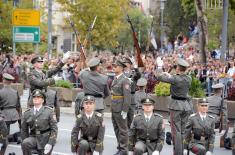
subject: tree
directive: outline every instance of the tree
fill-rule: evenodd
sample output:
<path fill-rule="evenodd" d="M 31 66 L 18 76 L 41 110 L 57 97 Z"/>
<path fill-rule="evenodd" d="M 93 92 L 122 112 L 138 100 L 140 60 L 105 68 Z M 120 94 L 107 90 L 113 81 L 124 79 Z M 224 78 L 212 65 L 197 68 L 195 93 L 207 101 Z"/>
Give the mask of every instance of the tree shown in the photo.
<path fill-rule="evenodd" d="M 91 33 L 92 39 L 92 46 L 97 48 L 98 49 L 103 49 L 113 47 L 113 48 L 118 46 L 117 36 L 119 31 L 123 24 L 123 14 L 122 10 L 120 6 L 126 6 L 127 4 L 125 0 L 118 0 L 120 1 L 114 0 L 84 0 L 74 1 L 73 3 L 69 0 L 56 0 L 63 6 L 62 11 L 67 11 L 70 15 L 71 20 L 74 22 L 75 26 L 81 37 L 81 40 L 83 40 L 87 33 L 89 26 L 93 20 L 96 15 L 97 19 L 93 30 Z M 66 19 L 67 24 L 68 23 L 68 19 Z"/>
<path fill-rule="evenodd" d="M 139 40 L 140 45 L 141 49 L 145 49 L 146 47 L 149 33 L 148 31 L 150 28 L 151 23 L 151 19 L 143 14 L 138 8 L 133 8 L 128 11 L 128 15 L 130 16 L 131 20 L 137 35 L 137 37 Z M 122 50 L 123 51 L 124 49 L 128 50 L 132 50 L 133 48 L 134 43 L 133 42 L 132 32 L 129 24 L 126 20 L 126 16 L 123 20 L 124 23 L 118 35 L 118 39 L 119 46 Z"/>
<path fill-rule="evenodd" d="M 13 45 L 13 41 L 12 35 L 13 37 L 12 30 L 12 18 L 13 6 L 12 1 L 6 1 L 8 2 L 0 3 L 0 51 L 3 52 L 12 52 Z M 23 53 L 33 53 L 35 48 L 35 45 L 31 43 L 16 43 L 16 51 L 18 54 Z M 33 9 L 33 1 L 23 0 L 21 0 L 19 4 L 14 8 L 26 9 Z M 42 21 L 41 20 L 40 27 L 41 35 L 46 36 L 47 31 L 46 27 L 46 23 L 45 23 Z M 39 52 L 40 50 L 42 54 L 43 53 L 46 51 L 47 46 L 47 42 L 45 42 L 41 41 L 39 44 Z M 41 15 L 45 14 L 44 9 L 45 8 L 41 8 L 40 13 L 41 11 Z"/>

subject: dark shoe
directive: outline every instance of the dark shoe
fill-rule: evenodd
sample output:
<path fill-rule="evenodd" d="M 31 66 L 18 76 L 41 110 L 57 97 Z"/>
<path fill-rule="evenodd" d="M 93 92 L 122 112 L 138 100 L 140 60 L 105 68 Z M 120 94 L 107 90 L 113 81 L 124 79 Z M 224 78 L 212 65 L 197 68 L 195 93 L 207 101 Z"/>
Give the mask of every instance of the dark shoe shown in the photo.
<path fill-rule="evenodd" d="M 227 149 L 231 150 L 232 148 L 231 149 L 232 145 L 231 138 L 227 137 L 229 138 L 225 138 L 224 141 L 224 147 Z"/>
<path fill-rule="evenodd" d="M 169 146 L 170 144 L 171 146 L 172 136 L 170 132 L 167 132 L 166 135 L 166 142 Z"/>
<path fill-rule="evenodd" d="M 13 152 L 11 153 L 8 154 L 10 155 L 17 155 Z"/>

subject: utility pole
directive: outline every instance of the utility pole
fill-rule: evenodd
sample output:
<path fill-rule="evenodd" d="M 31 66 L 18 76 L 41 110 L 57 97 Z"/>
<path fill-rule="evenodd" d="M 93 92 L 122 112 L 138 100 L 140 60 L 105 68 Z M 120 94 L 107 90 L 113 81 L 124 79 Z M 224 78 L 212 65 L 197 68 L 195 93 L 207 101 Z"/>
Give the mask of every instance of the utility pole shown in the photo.
<path fill-rule="evenodd" d="M 166 0 L 160 0 L 160 4 L 161 16 L 161 39 L 160 37 L 161 43 L 161 54 L 165 54 L 163 52 L 164 38 L 164 22 L 163 18 L 164 16 L 163 15 L 164 11 L 164 7 Z"/>
<path fill-rule="evenodd" d="M 223 20 L 222 27 L 222 42 L 221 55 L 221 59 L 220 57 L 221 62 L 223 62 L 224 64 L 225 60 L 225 54 L 227 46 L 227 29 L 228 13 L 228 0 L 223 0 L 223 18 L 222 22 Z"/>
<path fill-rule="evenodd" d="M 52 0 L 48 0 L 48 60 L 52 59 L 51 58 L 52 50 Z"/>

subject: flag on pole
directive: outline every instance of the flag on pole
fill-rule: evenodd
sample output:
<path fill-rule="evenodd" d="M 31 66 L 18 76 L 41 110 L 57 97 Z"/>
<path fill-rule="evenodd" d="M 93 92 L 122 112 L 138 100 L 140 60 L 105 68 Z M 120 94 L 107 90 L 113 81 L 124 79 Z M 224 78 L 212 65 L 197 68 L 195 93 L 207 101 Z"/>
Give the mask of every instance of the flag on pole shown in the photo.
<path fill-rule="evenodd" d="M 155 35 L 153 31 L 151 33 L 151 40 L 150 40 L 155 50 L 157 49 L 157 44 L 155 39 Z"/>

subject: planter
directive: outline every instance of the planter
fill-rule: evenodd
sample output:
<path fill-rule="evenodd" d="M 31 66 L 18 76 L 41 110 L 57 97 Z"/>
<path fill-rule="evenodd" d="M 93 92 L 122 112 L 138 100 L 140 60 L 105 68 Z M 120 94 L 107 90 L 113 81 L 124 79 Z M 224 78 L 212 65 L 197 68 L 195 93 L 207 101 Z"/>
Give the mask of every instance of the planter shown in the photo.
<path fill-rule="evenodd" d="M 22 83 L 11 83 L 11 88 L 12 88 L 18 91 L 19 95 L 22 96 L 23 94 L 24 88 Z M 3 88 L 4 84 L 3 86 L 3 83 L 0 83 L 0 89 Z"/>
<path fill-rule="evenodd" d="M 82 92 L 80 91 L 84 91 L 82 89 L 78 88 L 72 88 L 72 102 L 75 102 L 76 96 L 77 98 L 77 93 Z"/>
<path fill-rule="evenodd" d="M 169 96 L 157 96 L 153 94 L 150 95 L 150 96 L 155 102 L 154 108 L 158 113 L 158 111 L 161 112 L 167 112 L 168 114 L 168 106 L 171 101 L 171 97 Z"/>
<path fill-rule="evenodd" d="M 49 87 L 47 88 L 55 91 L 57 91 L 57 96 L 60 103 L 60 106 L 63 107 L 71 107 L 72 105 L 73 98 L 72 98 L 73 96 L 72 89 L 65 88 L 59 87 Z"/>
<path fill-rule="evenodd" d="M 229 120 L 233 120 L 234 122 L 235 118 L 235 112 L 234 114 L 235 108 L 235 101 L 225 100 L 224 99 L 224 103 L 227 104 L 228 114 L 228 118 Z"/>

